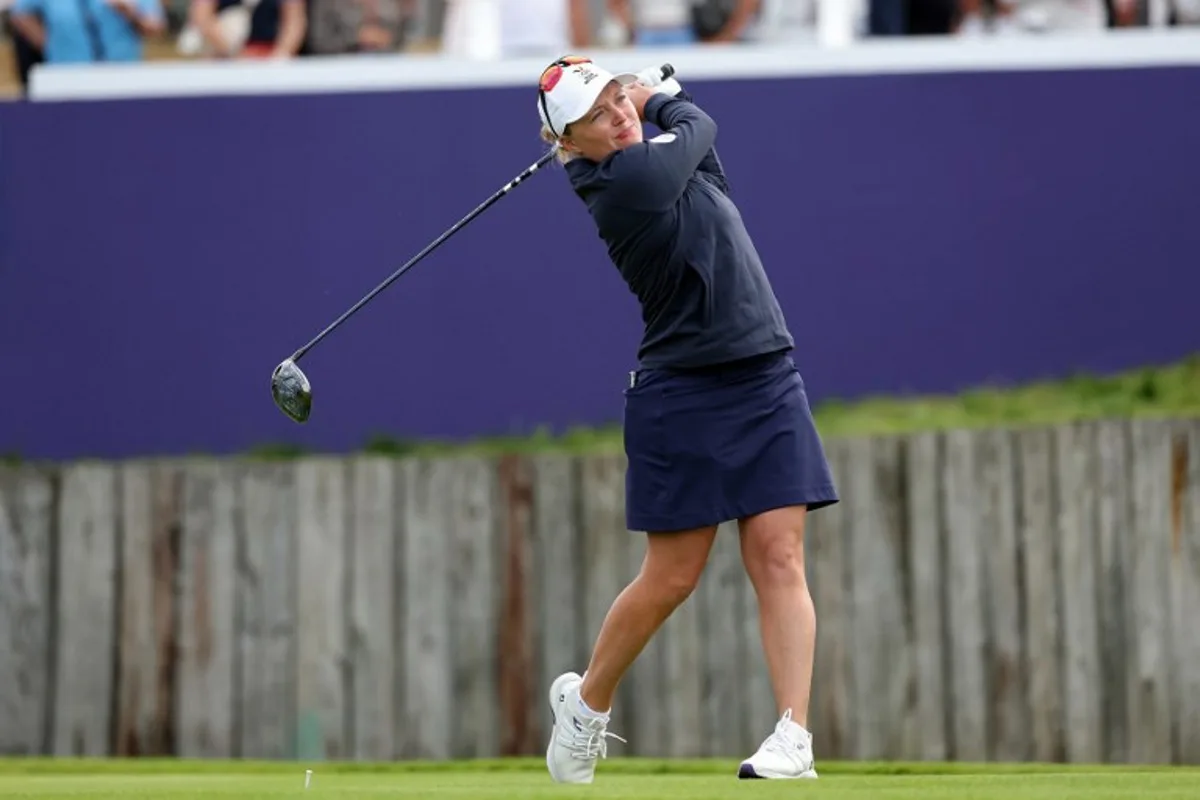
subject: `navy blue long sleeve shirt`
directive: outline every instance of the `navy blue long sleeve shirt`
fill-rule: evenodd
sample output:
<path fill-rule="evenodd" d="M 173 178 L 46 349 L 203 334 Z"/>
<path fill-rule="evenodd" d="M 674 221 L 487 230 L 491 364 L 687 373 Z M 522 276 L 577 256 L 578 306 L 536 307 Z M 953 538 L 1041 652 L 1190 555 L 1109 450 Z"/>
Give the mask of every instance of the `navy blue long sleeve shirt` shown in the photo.
<path fill-rule="evenodd" d="M 659 136 L 615 152 L 599 162 L 576 158 L 565 165 L 574 190 L 585 203 L 614 264 L 641 306 L 644 332 L 637 354 L 640 367 L 686 369 L 714 365 L 793 348 L 794 342 L 758 254 L 730 195 L 727 180 L 714 148 L 717 126 L 683 91 L 679 95 L 655 94 L 645 104 L 645 118 L 664 132 Z"/>

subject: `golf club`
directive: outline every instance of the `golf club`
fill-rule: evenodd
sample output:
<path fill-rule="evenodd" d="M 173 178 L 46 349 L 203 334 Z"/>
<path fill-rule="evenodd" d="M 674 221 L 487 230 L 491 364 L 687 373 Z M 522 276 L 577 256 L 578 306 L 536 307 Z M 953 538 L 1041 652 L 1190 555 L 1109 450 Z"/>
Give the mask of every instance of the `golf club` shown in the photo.
<path fill-rule="evenodd" d="M 305 423 L 312 412 L 312 389 L 310 381 L 298 365 L 299 360 L 320 341 L 421 260 L 494 203 L 554 158 L 558 148 L 552 148 L 532 164 L 434 240 L 388 277 L 307 343 L 278 365 L 272 373 L 271 386 L 274 402 L 284 413 L 297 423 Z M 671 64 L 664 64 L 661 68 L 662 81 L 670 77 L 676 72 Z"/>

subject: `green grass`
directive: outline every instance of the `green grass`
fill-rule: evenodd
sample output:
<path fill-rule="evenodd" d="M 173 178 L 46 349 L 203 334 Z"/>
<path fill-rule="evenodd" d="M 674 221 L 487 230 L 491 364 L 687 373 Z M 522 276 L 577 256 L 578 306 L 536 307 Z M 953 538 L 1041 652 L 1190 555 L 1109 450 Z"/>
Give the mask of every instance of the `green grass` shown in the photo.
<path fill-rule="evenodd" d="M 240 762 L 162 760 L 0 760 L 0 797 L 44 800 L 67 798 L 183 800 L 193 798 L 429 798 L 433 800 L 545 800 L 583 797 L 596 799 L 703 800 L 734 797 L 899 800 L 1108 800 L 1118 798 L 1193 799 L 1200 795 L 1200 768 L 1179 768 L 1018 764 L 990 765 L 918 763 L 829 762 L 820 766 L 822 778 L 815 782 L 737 781 L 735 760 L 675 761 L 615 758 L 601 764 L 595 785 L 558 787 L 550 782 L 539 759 L 510 759 L 467 762 L 405 762 L 400 764 Z M 313 786 L 304 791 L 304 769 L 314 769 Z"/>
<path fill-rule="evenodd" d="M 819 403 L 813 410 L 820 432 L 827 438 L 874 435 L 888 435 L 957 428 L 1016 427 L 1059 424 L 1076 421 L 1123 418 L 1200 418 L 1200 352 L 1178 363 L 1152 366 L 1111 375 L 1080 373 L 1065 379 L 1010 386 L 982 386 L 957 394 L 870 397 L 853 402 L 832 400 Z M 429 441 L 400 437 L 391 432 L 378 432 L 363 443 L 359 452 L 393 456 L 470 454 L 477 455 L 556 453 L 587 454 L 622 452 L 622 431 L 619 423 L 595 428 L 578 427 L 556 434 L 544 429 L 521 435 L 484 437 L 466 441 Z M 265 443 L 243 455 L 251 459 L 287 461 L 310 453 L 296 444 Z M 21 463 L 19 453 L 0 453 L 0 465 Z M 487 402 L 482 393 L 478 402 Z"/>
<path fill-rule="evenodd" d="M 855 402 L 826 401 L 814 407 L 814 416 L 824 437 L 902 434 L 920 431 L 1002 426 L 1009 427 L 1043 425 L 1111 418 L 1172 417 L 1183 418 L 1200 416 L 1200 353 L 1181 362 L 1133 370 L 1112 375 L 1081 373 L 1062 380 L 1037 382 L 1011 387 L 983 386 L 954 395 L 887 396 L 861 399 Z M 462 452 L 478 454 L 560 452 L 576 453 L 619 452 L 622 444 L 620 425 L 570 429 L 557 436 L 543 429 L 525 436 L 483 438 L 465 442 L 431 442 L 397 439 L 382 433 L 363 445 L 366 452 L 401 455 L 412 454 L 435 455 Z M 294 447 L 264 448 L 259 455 L 296 456 Z"/>

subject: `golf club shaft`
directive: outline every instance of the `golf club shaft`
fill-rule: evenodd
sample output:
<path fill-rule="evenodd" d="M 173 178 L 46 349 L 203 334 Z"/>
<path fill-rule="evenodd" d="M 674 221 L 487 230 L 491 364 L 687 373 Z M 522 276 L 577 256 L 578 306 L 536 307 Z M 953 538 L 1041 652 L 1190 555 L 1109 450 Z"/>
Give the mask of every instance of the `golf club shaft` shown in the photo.
<path fill-rule="evenodd" d="M 306 344 L 294 353 L 290 360 L 297 361 L 321 340 L 417 263 L 477 216 L 555 157 L 555 150 L 551 149 L 509 182 L 434 240 L 405 264 L 398 269 Z"/>
<path fill-rule="evenodd" d="M 426 256 L 482 212 L 554 158 L 557 149 L 552 148 L 535 162 L 429 244 L 410 260 L 398 269 L 291 356 L 292 362 L 297 362 L 315 345 Z M 666 80 L 674 74 L 675 70 L 671 64 L 664 64 L 660 69 L 661 80 Z"/>

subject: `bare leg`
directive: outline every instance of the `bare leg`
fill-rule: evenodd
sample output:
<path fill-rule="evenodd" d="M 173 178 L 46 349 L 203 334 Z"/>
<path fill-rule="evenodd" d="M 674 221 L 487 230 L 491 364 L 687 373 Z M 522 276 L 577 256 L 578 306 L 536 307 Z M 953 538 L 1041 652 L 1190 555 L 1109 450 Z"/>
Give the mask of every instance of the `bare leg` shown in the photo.
<path fill-rule="evenodd" d="M 648 535 L 646 555 L 638 575 L 617 597 L 603 622 L 581 688 L 581 697 L 591 710 L 602 713 L 609 711 L 620 680 L 654 634 L 677 607 L 683 603 L 695 588 L 708 558 L 717 528 L 709 527 L 690 531 Z"/>
<path fill-rule="evenodd" d="M 794 722 L 806 728 L 812 680 L 816 627 L 815 609 L 807 586 L 804 563 L 804 530 L 807 508 L 800 506 L 769 511 L 740 521 L 742 559 L 757 596 L 763 648 L 779 712 L 791 709 Z"/>

